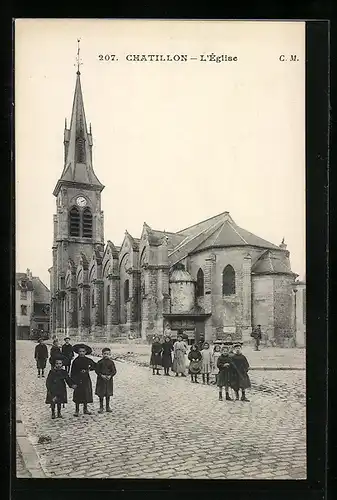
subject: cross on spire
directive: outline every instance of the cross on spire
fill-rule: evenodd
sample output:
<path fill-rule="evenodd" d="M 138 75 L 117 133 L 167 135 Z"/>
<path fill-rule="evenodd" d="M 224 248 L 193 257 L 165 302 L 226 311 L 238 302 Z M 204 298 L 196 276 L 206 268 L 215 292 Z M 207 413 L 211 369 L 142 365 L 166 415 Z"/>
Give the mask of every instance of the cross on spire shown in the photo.
<path fill-rule="evenodd" d="M 83 65 L 80 58 L 80 39 L 77 39 L 77 45 L 78 45 L 76 58 L 77 74 L 78 75 L 80 75 L 80 65 Z"/>

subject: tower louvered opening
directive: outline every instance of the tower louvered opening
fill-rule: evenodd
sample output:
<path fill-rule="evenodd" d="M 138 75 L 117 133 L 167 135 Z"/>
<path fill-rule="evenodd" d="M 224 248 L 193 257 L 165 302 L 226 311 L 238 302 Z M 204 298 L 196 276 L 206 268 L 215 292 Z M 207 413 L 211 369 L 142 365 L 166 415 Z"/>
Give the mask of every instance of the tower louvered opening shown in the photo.
<path fill-rule="evenodd" d="M 84 138 L 82 132 L 80 136 L 76 138 L 76 163 L 85 163 L 86 161 L 85 138 L 84 140 Z"/>
<path fill-rule="evenodd" d="M 82 234 L 84 238 L 92 238 L 92 225 L 93 227 L 92 215 L 90 209 L 89 210 L 88 208 L 83 211 L 83 227 Z"/>
<path fill-rule="evenodd" d="M 80 235 L 80 214 L 77 208 L 73 207 L 70 211 L 69 216 L 69 230 L 70 236 L 79 237 Z"/>

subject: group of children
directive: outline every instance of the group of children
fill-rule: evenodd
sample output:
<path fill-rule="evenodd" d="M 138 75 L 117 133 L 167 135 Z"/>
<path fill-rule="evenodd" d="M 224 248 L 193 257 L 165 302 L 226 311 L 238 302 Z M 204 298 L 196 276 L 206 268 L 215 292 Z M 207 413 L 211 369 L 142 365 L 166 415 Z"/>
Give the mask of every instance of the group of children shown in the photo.
<path fill-rule="evenodd" d="M 45 403 L 51 406 L 51 414 L 53 419 L 58 418 L 62 418 L 61 409 L 67 402 L 67 394 L 66 383 L 73 391 L 73 401 L 75 405 L 74 417 L 78 417 L 80 405 L 83 404 L 83 413 L 89 415 L 88 404 L 93 402 L 93 393 L 90 372 L 95 371 L 97 375 L 95 393 L 99 398 L 100 404 L 99 413 L 104 412 L 104 399 L 106 412 L 111 412 L 110 399 L 113 394 L 113 378 L 116 374 L 116 367 L 114 362 L 111 358 L 111 351 L 109 347 L 102 348 L 102 358 L 97 362 L 88 357 L 92 353 L 92 349 L 84 344 L 71 345 L 68 337 L 61 348 L 55 339 L 50 351 L 49 361 L 52 367 L 46 379 L 47 394 Z M 240 399 L 239 391 L 241 390 L 241 401 L 248 401 L 245 391 L 251 386 L 248 373 L 249 365 L 247 358 L 241 353 L 242 343 L 227 342 L 221 346 L 215 345 L 212 352 L 209 342 L 204 342 L 200 349 L 199 344 L 193 344 L 188 355 L 189 365 L 188 369 L 192 383 L 198 383 L 198 374 L 202 375 L 203 384 L 216 384 L 219 389 L 219 400 L 223 401 L 223 388 L 225 388 L 225 400 L 231 401 L 229 390 L 234 390 L 236 400 Z M 154 374 L 160 374 L 160 368 L 164 367 L 164 373 L 167 377 L 171 368 L 177 377 L 180 374 L 185 377 L 186 365 L 185 357 L 188 349 L 182 335 L 178 335 L 177 341 L 173 344 L 168 335 L 162 344 L 159 337 L 155 337 L 152 345 L 150 362 Z M 37 367 L 38 377 L 44 377 L 48 356 L 48 348 L 40 338 L 35 350 L 35 358 Z M 74 360 L 75 352 L 77 356 Z"/>
<path fill-rule="evenodd" d="M 45 402 L 51 407 L 52 420 L 56 418 L 56 408 L 57 410 L 57 418 L 62 418 L 61 409 L 67 402 L 67 394 L 66 383 L 73 391 L 73 401 L 75 404 L 75 411 L 74 416 L 78 418 L 80 405 L 83 404 L 83 413 L 89 415 L 88 404 L 93 402 L 93 397 L 92 384 L 90 376 L 90 371 L 95 371 L 97 375 L 95 393 L 99 398 L 100 404 L 99 413 L 104 412 L 104 399 L 106 404 L 106 412 L 111 412 L 110 403 L 110 399 L 113 394 L 113 378 L 116 374 L 116 367 L 114 362 L 111 358 L 111 352 L 110 348 L 106 347 L 102 349 L 102 358 L 97 362 L 88 357 L 92 353 L 92 349 L 88 346 L 84 344 L 77 344 L 73 346 L 70 343 L 70 339 L 66 337 L 64 345 L 60 348 L 57 340 L 54 341 L 50 351 L 49 361 L 51 365 L 50 371 L 46 379 L 47 397 Z M 48 356 L 48 349 L 41 338 L 35 349 L 35 357 L 37 365 L 38 377 L 44 377 L 44 372 Z M 79 356 L 73 359 L 75 353 Z"/>
<path fill-rule="evenodd" d="M 200 349 L 197 343 L 192 345 L 188 355 L 189 365 L 188 369 L 192 383 L 198 383 L 198 375 L 201 374 L 203 384 L 213 384 L 218 386 L 219 390 L 219 400 L 223 401 L 223 388 L 225 388 L 225 400 L 232 401 L 228 390 L 232 389 L 235 393 L 235 399 L 240 400 L 239 392 L 241 389 L 241 401 L 248 402 L 245 390 L 251 386 L 250 379 L 248 374 L 249 368 L 249 364 L 247 359 L 242 353 L 242 343 L 238 342 L 226 342 L 221 345 L 215 345 L 212 351 L 208 342 L 204 342 Z M 188 348 L 181 335 L 178 335 L 177 340 L 173 345 L 170 337 L 166 337 L 162 344 L 158 336 L 154 337 L 151 352 L 150 366 L 152 366 L 153 374 L 159 375 L 160 367 L 164 367 L 164 374 L 168 377 L 170 368 L 177 375 L 185 376 L 186 366 L 185 358 Z"/>

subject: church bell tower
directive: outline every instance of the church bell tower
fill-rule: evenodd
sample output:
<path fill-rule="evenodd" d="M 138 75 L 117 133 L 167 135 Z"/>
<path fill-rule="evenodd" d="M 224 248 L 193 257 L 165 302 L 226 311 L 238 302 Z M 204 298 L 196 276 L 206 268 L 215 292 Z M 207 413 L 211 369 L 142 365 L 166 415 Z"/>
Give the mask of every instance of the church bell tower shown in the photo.
<path fill-rule="evenodd" d="M 53 192 L 56 199 L 56 216 L 54 214 L 53 265 L 50 270 L 51 284 L 51 333 L 66 333 L 66 286 L 65 279 L 69 265 L 75 270 L 81 257 L 85 256 L 89 262 L 94 250 L 104 251 L 104 218 L 101 209 L 101 194 L 104 187 L 94 172 L 92 160 L 92 149 L 93 143 L 91 127 L 88 131 L 86 122 L 80 76 L 79 48 L 78 47 L 76 81 L 70 125 L 68 130 L 66 121 L 64 132 L 64 168 Z"/>

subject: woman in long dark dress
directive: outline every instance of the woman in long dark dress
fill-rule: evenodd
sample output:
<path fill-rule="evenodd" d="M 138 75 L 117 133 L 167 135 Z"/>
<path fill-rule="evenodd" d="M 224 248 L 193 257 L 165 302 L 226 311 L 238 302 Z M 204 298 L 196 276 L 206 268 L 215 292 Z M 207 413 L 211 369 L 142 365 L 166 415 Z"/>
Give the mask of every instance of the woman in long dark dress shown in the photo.
<path fill-rule="evenodd" d="M 44 371 L 46 367 L 46 363 L 48 358 L 48 350 L 42 338 L 40 338 L 38 342 L 39 342 L 37 346 L 36 344 L 34 356 L 36 363 L 38 373 L 38 377 L 40 377 L 40 374 L 43 378 L 44 376 Z"/>
<path fill-rule="evenodd" d="M 95 370 L 96 364 L 93 360 L 87 357 L 87 355 L 92 353 L 92 349 L 88 346 L 84 344 L 77 344 L 73 346 L 74 352 L 78 354 L 78 355 L 73 362 L 71 368 L 71 378 L 77 386 L 72 397 L 75 404 L 75 411 L 74 416 L 79 417 L 79 405 L 83 403 L 83 413 L 89 415 L 91 414 L 87 407 L 88 403 L 93 403 L 93 396 L 92 385 L 90 375 L 90 371 Z"/>
<path fill-rule="evenodd" d="M 57 407 L 57 417 L 62 419 L 61 410 L 61 405 L 67 403 L 67 395 L 66 384 L 75 390 L 76 386 L 70 378 L 66 370 L 63 369 L 63 359 L 59 357 L 55 356 L 53 359 L 53 365 L 47 377 L 46 382 L 47 393 L 45 402 L 50 405 L 52 414 L 52 419 L 55 419 L 55 407 Z"/>
<path fill-rule="evenodd" d="M 191 382 L 194 383 L 198 383 L 197 377 L 200 372 L 201 372 L 202 364 L 202 355 L 199 349 L 197 344 L 193 344 L 190 351 L 188 355 L 188 359 L 190 360 L 189 368 L 189 372 L 191 376 Z"/>
<path fill-rule="evenodd" d="M 169 376 L 169 371 L 172 366 L 172 359 L 173 345 L 170 337 L 166 335 L 164 343 L 162 345 L 162 365 L 164 368 L 164 375 Z"/>
<path fill-rule="evenodd" d="M 153 337 L 153 343 L 151 349 L 151 353 L 150 366 L 152 366 L 154 376 L 155 374 L 160 375 L 159 370 L 162 364 L 162 349 L 163 351 L 162 345 L 158 336 Z"/>

